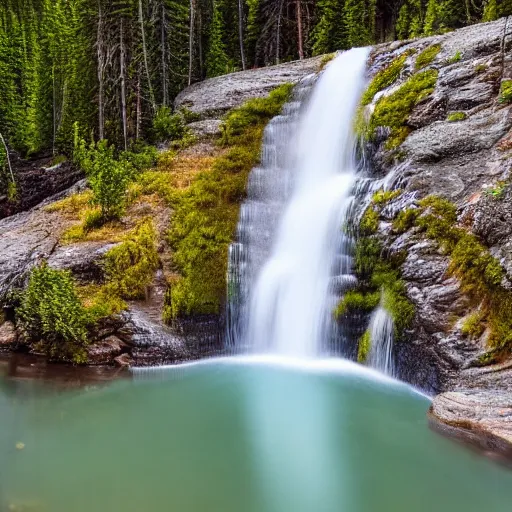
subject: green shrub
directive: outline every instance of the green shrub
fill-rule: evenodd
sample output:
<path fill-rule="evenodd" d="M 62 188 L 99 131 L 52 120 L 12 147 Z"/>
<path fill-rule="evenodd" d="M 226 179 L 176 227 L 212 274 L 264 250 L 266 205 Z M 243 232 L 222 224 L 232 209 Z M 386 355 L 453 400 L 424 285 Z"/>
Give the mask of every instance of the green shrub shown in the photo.
<path fill-rule="evenodd" d="M 450 122 L 455 122 L 464 120 L 467 118 L 467 114 L 463 112 L 452 112 L 454 113 L 450 113 L 447 117 L 447 121 Z"/>
<path fill-rule="evenodd" d="M 429 47 L 422 51 L 418 56 L 416 60 L 415 67 L 416 71 L 420 70 L 426 67 L 432 63 L 440 51 L 441 49 L 441 45 L 437 44 Z"/>
<path fill-rule="evenodd" d="M 362 106 L 370 104 L 377 93 L 392 85 L 398 78 L 403 69 L 403 68 L 408 55 L 409 54 L 405 53 L 395 59 L 384 69 L 378 72 L 372 80 L 363 95 L 361 101 Z"/>
<path fill-rule="evenodd" d="M 364 213 L 361 219 L 359 226 L 360 231 L 361 235 L 366 236 L 373 234 L 378 230 L 379 224 L 379 213 L 371 206 L 369 206 Z"/>
<path fill-rule="evenodd" d="M 38 342 L 47 355 L 53 359 L 62 360 L 70 360 L 76 363 L 85 363 L 87 358 L 85 348 L 88 342 L 87 337 L 87 315 L 76 293 L 74 283 L 69 272 L 51 269 L 46 262 L 32 269 L 29 279 L 28 285 L 21 298 L 21 303 L 16 312 L 17 321 L 29 341 Z"/>
<path fill-rule="evenodd" d="M 84 170 L 93 193 L 92 203 L 100 207 L 102 222 L 118 219 L 124 213 L 126 201 L 126 191 L 129 181 L 133 178 L 135 170 L 131 163 L 126 160 L 121 161 L 116 159 L 114 146 L 109 146 L 107 141 L 103 140 L 96 144 L 92 143 L 87 149 L 84 141 L 79 142 L 75 148 L 74 157 L 75 162 Z"/>
<path fill-rule="evenodd" d="M 368 129 L 370 134 L 374 133 L 376 128 L 380 126 L 391 128 L 391 133 L 386 145 L 387 149 L 393 149 L 399 146 L 406 138 L 410 130 L 405 124 L 414 106 L 433 92 L 437 81 L 438 74 L 437 70 L 430 69 L 416 74 L 409 78 L 398 90 L 391 94 L 380 99 L 377 103 L 369 123 Z"/>
<path fill-rule="evenodd" d="M 484 72 L 488 69 L 488 65 L 484 64 L 479 64 L 475 66 L 475 72 L 479 74 Z"/>
<path fill-rule="evenodd" d="M 182 139 L 186 132 L 185 122 L 183 116 L 178 113 L 172 115 L 171 108 L 162 105 L 157 111 L 153 120 L 152 131 L 154 141 L 162 141 L 169 140 L 173 141 Z"/>
<path fill-rule="evenodd" d="M 105 256 L 105 269 L 108 283 L 112 293 L 125 299 L 139 299 L 145 297 L 147 286 L 152 282 L 155 272 L 159 265 L 159 259 L 157 249 L 157 233 L 152 219 L 145 219 L 131 233 L 126 236 L 123 242 L 109 250 Z"/>
<path fill-rule="evenodd" d="M 500 103 L 507 104 L 512 102 L 512 80 L 504 80 L 501 82 L 500 91 L 500 95 L 499 99 Z"/>

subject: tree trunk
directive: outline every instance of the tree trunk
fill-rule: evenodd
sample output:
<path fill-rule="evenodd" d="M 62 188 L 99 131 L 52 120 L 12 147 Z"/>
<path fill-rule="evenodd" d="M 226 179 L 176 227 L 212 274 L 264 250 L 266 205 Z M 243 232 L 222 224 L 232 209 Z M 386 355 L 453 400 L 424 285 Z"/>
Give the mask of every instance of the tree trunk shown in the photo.
<path fill-rule="evenodd" d="M 97 38 L 96 42 L 97 50 L 98 67 L 97 71 L 99 88 L 98 89 L 98 108 L 99 130 L 99 139 L 104 140 L 104 92 L 103 69 L 104 58 L 103 51 L 103 37 L 102 30 L 103 21 L 102 17 L 101 0 L 98 3 L 98 17 Z"/>
<path fill-rule="evenodd" d="M 8 147 L 2 134 L 0 132 L 0 139 L 5 149 L 6 155 L 9 171 L 11 177 L 12 183 L 15 183 L 15 179 L 11 164 Z"/>
<path fill-rule="evenodd" d="M 120 71 L 121 93 L 122 121 L 123 129 L 123 133 L 124 147 L 126 151 L 128 146 L 127 135 L 127 120 L 126 97 L 125 74 L 125 55 L 123 25 L 123 18 L 121 18 L 120 23 Z"/>
<path fill-rule="evenodd" d="M 281 40 L 280 42 L 281 34 L 281 20 L 282 16 L 283 0 L 278 0 L 280 1 L 279 6 L 277 23 L 276 38 L 276 64 L 280 64 L 280 48 Z"/>
<path fill-rule="evenodd" d="M 138 140 L 140 136 L 141 113 L 141 105 L 140 82 L 140 68 L 137 72 L 137 76 L 136 97 L 136 132 L 135 136 L 136 140 Z"/>
<path fill-rule="evenodd" d="M 192 82 L 193 60 L 194 31 L 195 15 L 195 0 L 190 0 L 190 15 L 189 38 L 189 59 L 188 82 L 189 87 Z"/>
<path fill-rule="evenodd" d="M 162 2 L 161 25 L 161 45 L 162 67 L 162 104 L 166 107 L 168 102 L 167 81 L 166 43 L 165 18 L 166 20 L 165 11 L 165 6 Z"/>
<path fill-rule="evenodd" d="M 242 69 L 246 71 L 246 63 L 244 47 L 243 36 L 243 0 L 238 0 L 238 7 L 239 29 L 239 37 L 240 49 L 242 65 Z"/>
<path fill-rule="evenodd" d="M 138 4 L 139 10 L 139 22 L 140 24 L 142 41 L 143 57 L 149 92 L 151 104 L 154 113 L 156 110 L 156 104 L 152 86 L 148 63 L 144 24 L 142 0 L 139 0 Z"/>
<path fill-rule="evenodd" d="M 301 0 L 296 0 L 297 22 L 298 47 L 299 60 L 304 60 L 303 39 L 302 15 L 302 9 Z"/>

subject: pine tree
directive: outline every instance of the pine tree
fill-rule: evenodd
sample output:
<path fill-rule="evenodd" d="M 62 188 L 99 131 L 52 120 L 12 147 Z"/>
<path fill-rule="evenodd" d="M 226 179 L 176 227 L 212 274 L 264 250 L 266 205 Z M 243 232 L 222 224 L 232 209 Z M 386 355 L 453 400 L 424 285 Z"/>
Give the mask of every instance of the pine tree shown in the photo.
<path fill-rule="evenodd" d="M 337 0 L 320 0 L 317 5 L 319 21 L 314 28 L 311 35 L 313 55 L 319 55 L 324 54 L 341 49 L 346 49 L 348 45 L 347 37 L 344 31 L 343 12 L 344 3 Z"/>
<path fill-rule="evenodd" d="M 226 54 L 225 47 L 222 38 L 224 31 L 222 14 L 218 8 L 217 2 L 214 2 L 213 11 L 213 17 L 210 29 L 210 36 L 207 55 L 207 77 L 214 77 L 226 73 L 228 70 L 228 58 Z"/>
<path fill-rule="evenodd" d="M 399 39 L 403 39 L 419 37 L 423 31 L 424 13 L 421 0 L 406 0 L 400 8 L 399 15 L 396 24 L 396 34 Z"/>
<path fill-rule="evenodd" d="M 347 42 L 349 47 L 366 46 L 375 43 L 375 27 L 376 5 L 376 0 L 346 0 L 343 11 L 347 37 Z"/>

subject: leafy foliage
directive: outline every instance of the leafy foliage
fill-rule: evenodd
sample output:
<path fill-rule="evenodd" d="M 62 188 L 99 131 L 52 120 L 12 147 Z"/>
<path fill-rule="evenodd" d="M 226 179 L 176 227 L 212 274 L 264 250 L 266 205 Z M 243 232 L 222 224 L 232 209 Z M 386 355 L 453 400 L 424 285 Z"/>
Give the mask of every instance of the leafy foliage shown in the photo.
<path fill-rule="evenodd" d="M 186 129 L 183 116 L 178 113 L 172 115 L 170 107 L 163 106 L 159 108 L 153 120 L 153 125 L 152 130 L 154 141 L 177 140 L 181 139 L 185 135 Z"/>
<path fill-rule="evenodd" d="M 156 270 L 159 264 L 159 259 L 157 251 L 157 233 L 152 219 L 145 219 L 130 234 L 126 236 L 123 242 L 109 250 L 105 256 L 105 270 L 110 290 L 116 296 L 126 299 L 137 299 L 144 298 L 147 290 L 147 286 L 152 282 Z"/>
<path fill-rule="evenodd" d="M 452 112 L 454 113 L 450 113 L 447 117 L 447 121 L 451 122 L 455 122 L 464 120 L 467 118 L 467 114 L 463 112 Z"/>
<path fill-rule="evenodd" d="M 85 348 L 88 342 L 87 335 L 87 314 L 76 293 L 74 284 L 69 272 L 51 269 L 45 261 L 31 271 L 27 288 L 22 294 L 21 303 L 16 312 L 18 323 L 29 340 L 35 342 L 41 341 L 41 347 L 51 358 L 59 360 L 71 360 L 77 363 L 86 362 Z"/>
<path fill-rule="evenodd" d="M 512 80 L 503 80 L 501 83 L 500 91 L 500 95 L 499 99 L 500 103 L 502 103 L 507 104 L 512 102 Z"/>

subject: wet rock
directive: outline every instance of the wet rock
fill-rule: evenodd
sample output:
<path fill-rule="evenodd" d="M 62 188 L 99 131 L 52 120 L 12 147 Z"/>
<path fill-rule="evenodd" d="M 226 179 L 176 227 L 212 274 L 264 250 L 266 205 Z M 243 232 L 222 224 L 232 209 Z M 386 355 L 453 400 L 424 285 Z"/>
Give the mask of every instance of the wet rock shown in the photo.
<path fill-rule="evenodd" d="M 407 124 L 409 126 L 416 129 L 424 127 L 436 121 L 446 120 L 446 111 L 448 102 L 446 96 L 434 95 L 432 97 L 428 98 L 417 105 L 413 110 L 408 119 Z"/>
<path fill-rule="evenodd" d="M 434 398 L 429 414 L 434 427 L 449 435 L 461 438 L 483 450 L 498 453 L 512 460 L 512 393 L 507 391 L 487 390 L 466 390 L 442 393 Z"/>
<path fill-rule="evenodd" d="M 87 347 L 88 361 L 89 364 L 108 364 L 113 362 L 116 357 L 118 357 L 126 346 L 118 337 L 112 335 L 98 342 L 92 344 Z"/>
<path fill-rule="evenodd" d="M 16 344 L 18 340 L 16 329 L 13 323 L 9 321 L 7 321 L 0 325 L 0 348 L 8 348 Z"/>
<path fill-rule="evenodd" d="M 314 58 L 234 73 L 213 78 L 194 84 L 180 93 L 175 100 L 175 105 L 177 109 L 185 107 L 200 115 L 202 119 L 213 118 L 218 118 L 227 111 L 244 103 L 248 99 L 258 97 L 264 97 L 273 89 L 285 83 L 293 83 L 310 74 L 318 71 L 322 57 L 314 57 Z"/>
<path fill-rule="evenodd" d="M 133 363 L 133 360 L 129 354 L 125 353 L 124 353 L 114 359 L 114 361 L 115 365 L 124 368 L 130 367 Z"/>

